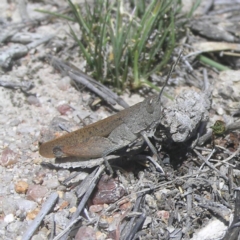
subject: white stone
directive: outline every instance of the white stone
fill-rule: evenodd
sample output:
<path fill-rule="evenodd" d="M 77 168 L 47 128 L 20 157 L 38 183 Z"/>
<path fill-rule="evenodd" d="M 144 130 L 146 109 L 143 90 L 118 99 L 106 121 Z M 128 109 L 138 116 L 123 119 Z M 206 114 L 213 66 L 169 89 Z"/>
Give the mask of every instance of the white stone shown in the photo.
<path fill-rule="evenodd" d="M 10 223 L 14 221 L 14 215 L 13 214 L 9 214 L 4 217 L 4 220 L 6 223 Z"/>
<path fill-rule="evenodd" d="M 206 226 L 196 233 L 194 234 L 192 239 L 190 240 L 213 240 L 222 239 L 226 231 L 227 227 L 224 223 L 216 219 L 214 220 L 209 222 Z"/>

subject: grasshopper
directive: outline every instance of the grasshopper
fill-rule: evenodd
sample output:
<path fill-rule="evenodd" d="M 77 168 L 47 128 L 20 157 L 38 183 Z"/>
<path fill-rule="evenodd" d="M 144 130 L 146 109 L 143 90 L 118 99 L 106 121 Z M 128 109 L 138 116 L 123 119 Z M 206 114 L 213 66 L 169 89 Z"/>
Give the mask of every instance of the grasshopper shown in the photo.
<path fill-rule="evenodd" d="M 153 153 L 157 155 L 156 149 L 151 143 L 148 138 L 154 135 L 155 127 L 160 123 L 161 115 L 161 96 L 166 85 L 181 55 L 179 54 L 177 61 L 172 65 L 165 82 L 160 92 L 160 93 L 148 98 L 141 102 L 121 111 L 116 114 L 72 132 L 50 141 L 39 144 L 39 152 L 43 157 L 50 158 L 56 157 L 60 158 L 72 156 L 77 157 L 81 160 L 88 160 L 102 157 L 107 164 L 105 157 L 115 151 L 127 146 L 138 138 L 143 137 L 153 152 Z"/>

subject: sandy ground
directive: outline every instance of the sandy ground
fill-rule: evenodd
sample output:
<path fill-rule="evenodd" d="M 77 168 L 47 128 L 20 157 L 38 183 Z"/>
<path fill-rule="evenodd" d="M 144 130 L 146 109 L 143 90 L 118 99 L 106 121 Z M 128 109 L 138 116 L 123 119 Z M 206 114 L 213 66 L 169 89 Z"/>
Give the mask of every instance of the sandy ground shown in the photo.
<path fill-rule="evenodd" d="M 1 154 L 0 177 L 0 239 L 20 239 L 41 208 L 42 204 L 51 192 L 59 192 L 60 199 L 55 209 L 64 208 L 57 218 L 57 234 L 67 226 L 69 214 L 73 211 L 77 204 L 75 193 L 66 192 L 66 187 L 61 185 L 61 180 L 70 176 L 71 172 L 67 170 L 58 171 L 42 168 L 40 164 L 44 159 L 38 154 L 38 143 L 42 136 L 47 133 L 51 121 L 56 117 L 60 117 L 70 122 L 67 126 L 68 130 L 73 130 L 84 125 L 79 116 L 88 124 L 104 118 L 113 113 L 105 106 L 98 107 L 96 111 L 92 111 L 89 106 L 91 95 L 86 89 L 79 90 L 74 87 L 68 77 L 64 77 L 46 62 L 42 60 L 44 56 L 49 50 L 49 46 L 42 45 L 32 50 L 25 56 L 14 62 L 12 69 L 1 73 L 0 81 L 24 82 L 33 83 L 33 88 L 26 92 L 20 89 L 0 88 L 0 148 Z M 233 121 L 228 115 L 238 109 L 240 88 L 239 80 L 232 80 L 229 76 L 229 82 L 223 82 L 215 85 L 213 93 L 213 105 L 214 111 L 210 113 L 211 121 L 222 120 Z M 73 43 L 70 39 L 66 40 L 68 27 L 65 22 L 55 21 L 48 24 L 34 28 L 34 32 L 41 34 L 49 33 L 58 35 L 58 40 L 67 47 Z M 15 3 L 9 4 L 5 1 L 0 1 L 0 7 L 1 17 L 11 16 L 13 22 L 21 22 L 20 16 Z M 46 220 L 39 231 L 34 234 L 33 240 L 48 239 L 50 221 Z M 35 18 L 44 15 L 34 12 L 34 8 L 40 8 L 43 4 L 30 2 L 28 6 L 29 16 Z M 123 99 L 131 105 L 143 99 L 137 94 L 131 96 L 125 94 Z M 3 51 L 15 43 L 2 44 L 0 51 Z M 44 4 L 45 9 L 55 10 L 53 5 Z M 63 105 L 68 106 L 68 110 L 60 113 Z M 224 94 L 228 96 L 232 95 L 234 99 L 223 99 Z M 233 86 L 234 92 L 226 90 L 229 85 Z M 107 239 L 104 234 L 97 239 Z M 68 208 L 61 207 L 67 201 Z M 215 77 L 222 79 L 217 74 L 211 73 Z M 228 226 L 221 226 L 221 232 Z M 210 79 L 214 85 L 217 80 Z M 66 5 L 65 1 L 61 1 L 62 6 Z M 79 66 L 85 64 L 79 60 Z M 180 91 L 180 86 L 175 92 Z M 43 136 L 46 139 L 51 136 Z M 218 92 L 222 91 L 221 97 Z"/>

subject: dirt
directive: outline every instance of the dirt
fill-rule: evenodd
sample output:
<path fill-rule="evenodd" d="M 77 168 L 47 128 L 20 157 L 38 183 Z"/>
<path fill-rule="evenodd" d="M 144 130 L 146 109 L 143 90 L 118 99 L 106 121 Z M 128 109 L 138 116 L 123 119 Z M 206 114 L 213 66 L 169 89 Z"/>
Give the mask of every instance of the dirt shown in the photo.
<path fill-rule="evenodd" d="M 40 165 L 44 161 L 54 163 L 54 159 L 44 159 L 38 152 L 39 141 L 46 141 L 63 133 L 62 128 L 68 131 L 72 131 L 116 113 L 112 108 L 83 86 L 76 86 L 68 76 L 61 75 L 45 58 L 48 53 L 60 56 L 65 60 L 69 58 L 74 64 L 84 71 L 86 63 L 79 55 L 73 40 L 69 37 L 68 22 L 57 19 L 50 20 L 44 15 L 33 10 L 39 8 L 56 11 L 67 6 L 65 0 L 55 3 L 28 1 L 27 10 L 30 19 L 43 18 L 39 24 L 26 24 L 18 31 L 23 34 L 34 33 L 42 35 L 55 34 L 54 38 L 49 42 L 32 49 L 25 55 L 13 60 L 10 67 L 2 70 L 0 81 L 15 84 L 16 87 L 0 87 L 0 103 L 0 136 L 1 161 L 0 170 L 0 239 L 27 239 L 22 238 L 52 192 L 57 192 L 59 197 L 57 202 L 34 233 L 32 239 L 48 239 L 51 234 L 56 236 L 67 227 L 78 206 L 80 199 L 80 184 L 93 170 L 87 163 L 84 169 L 54 169 Z M 131 229 L 139 223 L 138 239 L 222 239 L 234 219 L 238 219 L 239 215 L 235 201 L 239 197 L 233 193 L 239 184 L 239 130 L 221 135 L 214 135 L 202 146 L 194 150 L 190 149 L 196 137 L 183 143 L 177 143 L 163 139 L 164 144 L 156 140 L 156 147 L 161 150 L 159 154 L 164 164 L 165 175 L 157 172 L 155 167 L 146 160 L 148 149 L 131 158 L 123 157 L 117 159 L 114 178 L 107 185 L 105 176 L 101 178 L 98 186 L 87 202 L 82 221 L 77 224 L 68 239 L 72 239 L 77 234 L 75 239 L 108 239 L 118 239 L 124 235 L 128 237 Z M 212 91 L 210 99 L 212 103 L 206 127 L 209 130 L 217 120 L 224 121 L 226 125 L 236 122 L 240 106 L 240 81 L 238 71 L 230 70 L 221 73 L 209 67 L 207 73 Z M 202 89 L 204 76 L 203 72 L 204 66 L 198 63 L 194 67 L 194 73 L 189 75 L 187 66 L 182 62 L 176 69 L 176 76 L 172 77 L 166 91 L 176 95 L 191 87 Z M 19 5 L 15 2 L 0 1 L 1 18 L 6 31 L 22 22 L 19 12 Z M 143 100 L 144 94 L 125 92 L 122 97 L 130 106 Z M 212 165 L 232 156 L 236 152 L 229 163 L 217 167 L 218 171 L 210 169 L 201 157 L 211 161 Z M 226 57 L 220 60 L 237 69 L 238 63 L 237 58 Z M 0 47 L 1 53 L 17 43 L 7 39 Z M 33 86 L 30 90 L 18 85 L 23 83 Z M 74 175 L 75 178 L 66 185 L 64 181 Z M 204 39 L 196 36 L 189 44 Z M 213 153 L 213 144 L 219 147 Z M 99 101 L 96 105 L 90 105 L 94 100 Z M 214 60 L 220 57 L 212 54 Z M 227 18 L 223 13 L 222 22 Z"/>

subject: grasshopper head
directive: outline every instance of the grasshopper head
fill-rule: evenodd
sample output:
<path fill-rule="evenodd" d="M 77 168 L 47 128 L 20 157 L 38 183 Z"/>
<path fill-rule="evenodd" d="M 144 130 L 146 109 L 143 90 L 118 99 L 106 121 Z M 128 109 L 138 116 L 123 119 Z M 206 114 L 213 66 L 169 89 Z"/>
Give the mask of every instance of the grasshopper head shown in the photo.
<path fill-rule="evenodd" d="M 154 127 L 160 122 L 161 112 L 161 101 L 159 99 L 159 95 L 155 95 L 145 100 L 145 115 L 144 113 L 145 122 L 151 123 L 149 127 L 149 128 L 153 128 Z"/>

